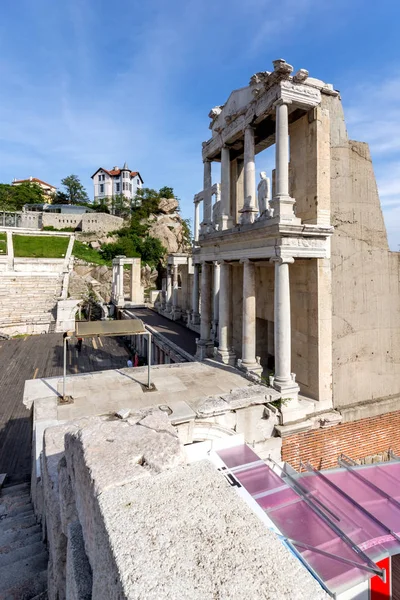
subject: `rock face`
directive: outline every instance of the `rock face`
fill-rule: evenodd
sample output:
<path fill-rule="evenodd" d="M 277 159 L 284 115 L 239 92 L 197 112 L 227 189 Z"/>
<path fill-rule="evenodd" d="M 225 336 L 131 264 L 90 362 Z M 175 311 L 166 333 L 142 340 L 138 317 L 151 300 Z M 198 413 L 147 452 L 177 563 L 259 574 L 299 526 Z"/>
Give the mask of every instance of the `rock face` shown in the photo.
<path fill-rule="evenodd" d="M 149 265 L 146 264 L 145 266 L 141 268 L 141 285 L 145 288 L 155 287 L 154 286 L 158 276 L 158 272 L 156 269 L 152 269 Z"/>
<path fill-rule="evenodd" d="M 154 237 L 158 238 L 169 253 L 183 252 L 187 250 L 187 242 L 185 239 L 185 232 L 181 216 L 177 213 L 171 214 L 162 214 L 150 217 L 150 223 L 149 234 Z"/>
<path fill-rule="evenodd" d="M 178 201 L 174 198 L 161 198 L 159 204 L 159 209 L 162 213 L 167 214 L 175 213 L 179 205 Z"/>

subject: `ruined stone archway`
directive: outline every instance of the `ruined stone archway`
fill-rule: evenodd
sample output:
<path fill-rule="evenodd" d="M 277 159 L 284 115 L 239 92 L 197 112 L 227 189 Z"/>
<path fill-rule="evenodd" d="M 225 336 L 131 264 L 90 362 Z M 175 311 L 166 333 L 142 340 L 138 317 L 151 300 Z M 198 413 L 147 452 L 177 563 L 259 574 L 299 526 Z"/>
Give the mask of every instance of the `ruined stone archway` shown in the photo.
<path fill-rule="evenodd" d="M 193 434 L 193 443 L 198 442 L 210 441 L 217 440 L 236 435 L 236 432 L 233 430 L 214 423 L 196 421 L 194 425 Z"/>

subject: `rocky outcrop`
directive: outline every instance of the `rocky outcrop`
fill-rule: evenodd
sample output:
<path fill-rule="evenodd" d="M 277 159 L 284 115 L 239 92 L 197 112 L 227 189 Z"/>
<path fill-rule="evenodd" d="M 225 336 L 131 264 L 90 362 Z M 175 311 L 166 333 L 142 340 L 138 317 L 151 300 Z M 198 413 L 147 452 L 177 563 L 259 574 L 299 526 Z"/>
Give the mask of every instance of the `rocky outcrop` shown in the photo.
<path fill-rule="evenodd" d="M 149 234 L 154 237 L 158 238 L 166 249 L 167 253 L 186 252 L 188 244 L 185 234 L 185 228 L 181 216 L 177 213 L 173 213 L 171 214 L 160 214 L 149 218 L 150 223 Z"/>
<path fill-rule="evenodd" d="M 165 214 L 169 214 L 176 213 L 177 210 L 179 206 L 178 200 L 174 198 L 161 198 L 158 207 L 161 212 Z"/>
<path fill-rule="evenodd" d="M 141 284 L 145 289 L 155 287 L 155 283 L 157 279 L 158 275 L 158 271 L 156 269 L 152 269 L 149 265 L 146 264 L 145 266 L 141 268 Z"/>

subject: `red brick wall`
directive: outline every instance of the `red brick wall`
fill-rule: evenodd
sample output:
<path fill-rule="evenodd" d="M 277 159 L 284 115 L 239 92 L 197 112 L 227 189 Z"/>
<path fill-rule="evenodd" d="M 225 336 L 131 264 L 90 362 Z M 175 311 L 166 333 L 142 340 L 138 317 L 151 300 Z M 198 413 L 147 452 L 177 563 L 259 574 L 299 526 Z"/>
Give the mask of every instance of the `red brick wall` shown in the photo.
<path fill-rule="evenodd" d="M 400 410 L 380 416 L 367 418 L 354 422 L 336 425 L 326 429 L 313 430 L 285 437 L 282 440 L 282 459 L 298 470 L 300 469 L 300 460 L 304 462 L 309 461 L 316 468 L 331 468 L 337 466 L 337 460 L 340 454 L 344 453 L 354 459 L 359 459 L 392 449 L 396 454 L 400 454 Z"/>

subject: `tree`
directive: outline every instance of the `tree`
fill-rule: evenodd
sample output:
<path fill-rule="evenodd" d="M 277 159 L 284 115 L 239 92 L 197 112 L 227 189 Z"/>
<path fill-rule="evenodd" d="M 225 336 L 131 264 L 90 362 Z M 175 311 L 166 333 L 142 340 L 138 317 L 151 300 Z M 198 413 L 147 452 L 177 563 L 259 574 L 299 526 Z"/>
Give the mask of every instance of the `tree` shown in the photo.
<path fill-rule="evenodd" d="M 24 182 L 17 185 L 0 184 L 0 210 L 19 211 L 22 209 L 25 204 L 41 204 L 45 202 L 44 194 L 41 188 L 37 183 L 31 182 Z"/>
<path fill-rule="evenodd" d="M 65 192 L 58 190 L 54 195 L 53 197 L 52 204 L 68 204 L 69 202 L 68 196 Z"/>
<path fill-rule="evenodd" d="M 61 180 L 61 184 L 65 187 L 65 193 L 68 199 L 68 204 L 76 204 L 88 202 L 89 200 L 86 190 L 79 180 L 78 176 L 71 174 L 73 175 L 68 176 Z"/>
<path fill-rule="evenodd" d="M 111 210 L 112 214 L 117 215 L 115 216 L 125 217 L 129 216 L 131 211 L 130 207 L 130 203 L 129 199 L 122 194 L 120 194 L 113 197 L 111 203 Z"/>
<path fill-rule="evenodd" d="M 173 188 L 167 186 L 163 186 L 159 191 L 159 194 L 161 198 L 165 198 L 167 199 L 174 198 L 174 192 Z"/>

